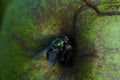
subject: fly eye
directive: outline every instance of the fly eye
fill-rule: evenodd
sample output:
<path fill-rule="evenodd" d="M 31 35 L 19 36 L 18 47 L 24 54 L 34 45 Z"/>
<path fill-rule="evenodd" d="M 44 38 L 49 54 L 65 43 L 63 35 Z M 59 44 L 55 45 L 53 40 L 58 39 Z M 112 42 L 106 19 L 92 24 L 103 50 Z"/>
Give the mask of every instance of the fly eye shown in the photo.
<path fill-rule="evenodd" d="M 59 46 L 62 44 L 58 43 L 58 47 Z"/>

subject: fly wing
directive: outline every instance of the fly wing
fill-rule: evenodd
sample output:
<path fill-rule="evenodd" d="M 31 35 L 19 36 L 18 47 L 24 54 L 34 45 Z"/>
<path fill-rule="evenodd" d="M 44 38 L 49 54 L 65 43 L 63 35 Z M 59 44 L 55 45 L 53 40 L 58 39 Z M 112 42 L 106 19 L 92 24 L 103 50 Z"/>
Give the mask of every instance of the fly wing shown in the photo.
<path fill-rule="evenodd" d="M 37 59 L 41 57 L 41 55 L 45 54 L 46 52 L 47 54 L 48 48 L 48 47 L 40 51 L 33 56 L 33 59 Z"/>
<path fill-rule="evenodd" d="M 51 69 L 53 66 L 54 66 L 57 60 L 58 54 L 58 50 L 53 50 L 55 51 L 51 51 L 49 54 L 48 61 L 48 63 Z"/>

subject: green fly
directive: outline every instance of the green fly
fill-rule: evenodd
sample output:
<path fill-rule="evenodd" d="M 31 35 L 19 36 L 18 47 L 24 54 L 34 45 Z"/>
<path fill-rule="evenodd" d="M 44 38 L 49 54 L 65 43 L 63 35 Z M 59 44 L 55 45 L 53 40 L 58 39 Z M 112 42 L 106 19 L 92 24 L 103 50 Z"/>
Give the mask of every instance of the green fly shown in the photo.
<path fill-rule="evenodd" d="M 52 67 L 55 65 L 56 61 L 61 62 L 66 62 L 67 64 L 67 62 L 71 56 L 71 54 L 67 54 L 69 53 L 67 52 L 72 50 L 72 48 L 71 44 L 67 36 L 60 36 L 56 38 L 50 43 L 50 45 L 48 47 L 43 50 L 38 52 L 38 53 L 33 56 L 34 59 L 39 59 L 42 54 L 46 53 L 46 55 L 48 62 L 49 66 Z"/>

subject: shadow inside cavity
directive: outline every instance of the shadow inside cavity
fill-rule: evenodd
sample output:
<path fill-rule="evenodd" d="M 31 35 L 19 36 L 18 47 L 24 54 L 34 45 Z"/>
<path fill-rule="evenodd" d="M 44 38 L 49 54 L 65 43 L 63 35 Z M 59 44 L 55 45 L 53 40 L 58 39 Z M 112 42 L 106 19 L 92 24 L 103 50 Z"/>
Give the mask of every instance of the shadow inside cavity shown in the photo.
<path fill-rule="evenodd" d="M 89 35 L 89 31 L 93 29 L 89 26 L 84 26 L 87 24 L 87 20 L 85 19 L 84 21 L 83 19 L 88 17 L 88 16 L 90 17 L 90 15 L 86 14 L 86 16 L 84 13 L 78 12 L 76 17 L 76 21 L 71 24 L 74 26 L 70 26 L 71 28 L 70 27 L 71 31 L 71 34 L 68 34 L 69 38 L 70 37 L 74 50 L 72 51 L 73 55 L 70 60 L 70 63 L 72 63 L 68 66 L 64 66 L 64 65 L 63 63 L 60 76 L 60 80 L 72 79 L 79 80 L 85 80 L 89 79 L 93 80 L 94 78 L 94 70 L 96 67 L 96 62 L 97 54 L 96 54 L 97 52 L 95 48 L 94 41 L 95 40 L 91 41 L 90 40 L 85 38 L 86 35 Z M 91 11 L 93 10 L 89 8 L 88 9 L 84 9 L 84 10 L 88 10 L 88 13 L 89 11 L 92 15 Z M 96 18 L 92 18 L 92 17 L 96 17 L 96 14 L 95 16 L 91 16 L 91 19 L 90 19 L 91 21 L 95 19 Z M 63 30 L 62 27 L 61 29 L 62 33 L 65 33 L 62 30 Z M 72 19 L 75 19 L 73 16 Z M 75 29 L 72 28 L 75 27 Z M 72 31 L 73 29 L 74 31 L 74 32 Z M 94 12 L 93 13 L 94 15 Z"/>

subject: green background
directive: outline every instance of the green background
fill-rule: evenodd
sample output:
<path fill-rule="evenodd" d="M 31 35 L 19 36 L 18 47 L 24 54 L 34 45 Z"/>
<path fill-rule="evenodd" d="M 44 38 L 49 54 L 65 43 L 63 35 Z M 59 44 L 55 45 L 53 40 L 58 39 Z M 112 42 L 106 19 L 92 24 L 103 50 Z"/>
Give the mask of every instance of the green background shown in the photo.
<path fill-rule="evenodd" d="M 8 5 L 14 0 L 1 0 L 0 5 L 0 27 L 1 29 L 1 25 L 3 17 L 7 7 L 8 7 Z"/>

